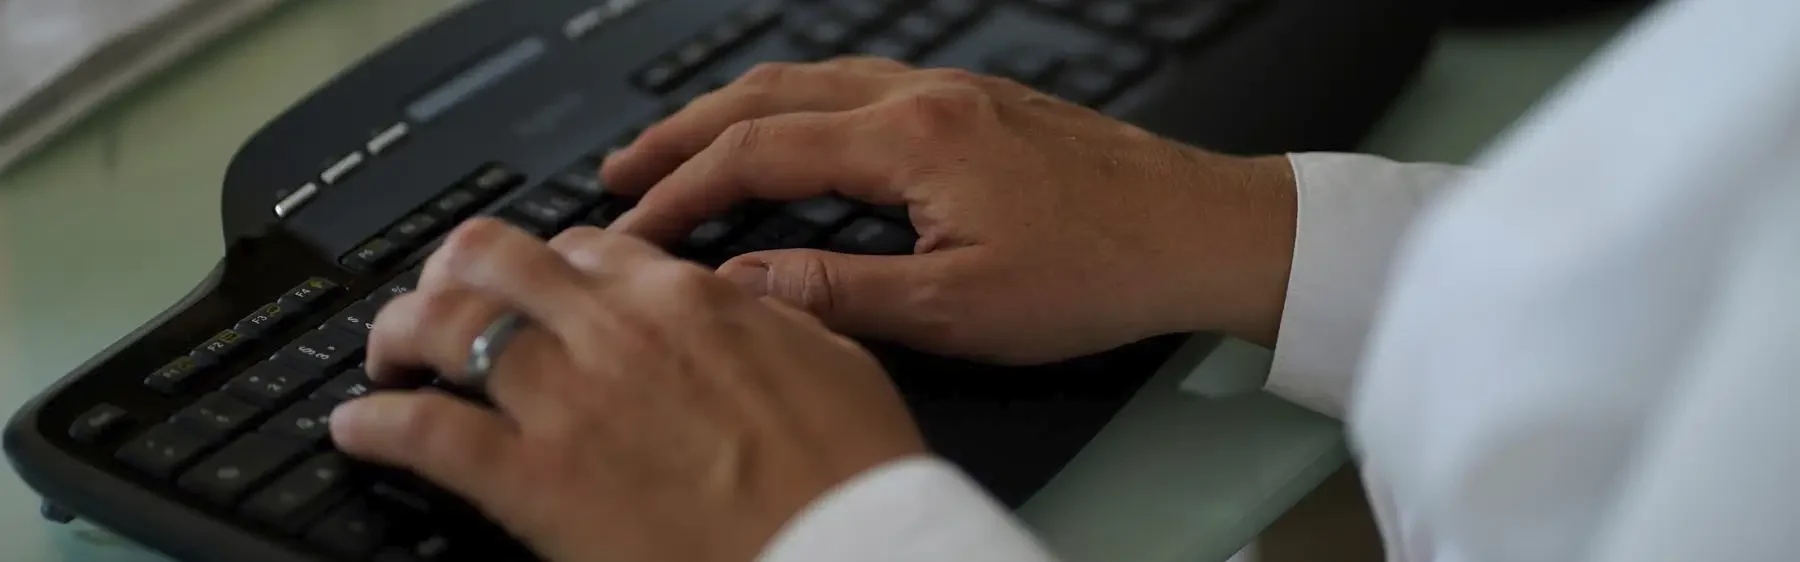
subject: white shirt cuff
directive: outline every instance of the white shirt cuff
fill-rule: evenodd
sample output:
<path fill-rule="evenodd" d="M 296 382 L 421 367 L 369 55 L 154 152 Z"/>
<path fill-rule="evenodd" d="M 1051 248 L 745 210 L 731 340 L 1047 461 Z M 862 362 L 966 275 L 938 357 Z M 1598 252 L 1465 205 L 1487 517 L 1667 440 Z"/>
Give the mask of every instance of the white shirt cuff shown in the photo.
<path fill-rule="evenodd" d="M 1052 562 L 1054 558 L 1015 518 L 952 464 L 933 457 L 917 457 L 892 462 L 871 470 L 839 486 L 801 512 L 771 542 L 758 560 L 762 562 L 937 562 L 955 560 L 978 560 L 984 562 Z"/>
<path fill-rule="evenodd" d="M 1290 154 L 1298 191 L 1298 218 L 1293 261 L 1279 333 L 1265 390 L 1319 413 L 1342 419 L 1354 388 L 1357 368 L 1401 237 L 1437 193 L 1460 177 L 1461 168 L 1439 164 L 1407 164 L 1367 155 L 1328 153 Z"/>

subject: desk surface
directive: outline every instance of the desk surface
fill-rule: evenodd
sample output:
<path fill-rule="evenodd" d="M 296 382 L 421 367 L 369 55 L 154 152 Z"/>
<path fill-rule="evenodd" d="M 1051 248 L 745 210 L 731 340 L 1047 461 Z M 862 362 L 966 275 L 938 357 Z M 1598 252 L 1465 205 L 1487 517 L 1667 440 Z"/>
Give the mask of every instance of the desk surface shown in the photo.
<path fill-rule="evenodd" d="M 9 413 L 35 392 L 182 296 L 201 279 L 221 254 L 217 187 L 237 143 L 317 84 L 455 0 L 311 0 L 283 8 L 118 101 L 0 179 L 0 411 Z M 1071 562 L 1108 560 L 1206 562 L 1228 557 L 1344 461 L 1346 452 L 1336 423 L 1254 391 L 1215 399 L 1178 391 L 1184 380 L 1209 388 L 1253 388 L 1268 358 L 1262 350 L 1196 338 L 1052 484 L 1023 508 L 1020 514 Z M 1421 80 L 1367 146 L 1369 151 L 1404 159 L 1464 162 L 1625 21 L 1625 13 L 1584 22 L 1525 30 L 1450 34 Z M 57 526 L 37 518 L 37 497 L 8 470 L 0 471 L 0 540 L 14 562 L 149 562 L 165 560 L 81 525 Z"/>

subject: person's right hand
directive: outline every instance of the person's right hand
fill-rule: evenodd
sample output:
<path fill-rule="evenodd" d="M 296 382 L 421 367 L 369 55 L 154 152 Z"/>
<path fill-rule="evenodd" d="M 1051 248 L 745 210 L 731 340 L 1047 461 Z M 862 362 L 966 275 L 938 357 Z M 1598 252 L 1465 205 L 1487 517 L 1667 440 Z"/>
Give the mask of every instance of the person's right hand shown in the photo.
<path fill-rule="evenodd" d="M 1293 179 L 1285 157 L 1237 158 L 1191 148 L 1006 80 L 949 69 L 916 69 L 886 60 L 850 58 L 821 63 L 764 65 L 681 110 L 608 159 L 600 173 L 611 189 L 644 197 L 613 229 L 667 243 L 745 199 L 794 200 L 832 193 L 883 205 L 904 204 L 920 237 L 913 256 L 853 256 L 804 249 L 745 254 L 722 265 L 718 273 L 757 292 L 779 297 L 807 309 L 838 331 L 891 341 L 924 351 L 1006 363 L 1035 363 L 1097 352 L 1151 336 L 1184 331 L 1216 331 L 1272 345 L 1285 293 L 1295 222 Z"/>

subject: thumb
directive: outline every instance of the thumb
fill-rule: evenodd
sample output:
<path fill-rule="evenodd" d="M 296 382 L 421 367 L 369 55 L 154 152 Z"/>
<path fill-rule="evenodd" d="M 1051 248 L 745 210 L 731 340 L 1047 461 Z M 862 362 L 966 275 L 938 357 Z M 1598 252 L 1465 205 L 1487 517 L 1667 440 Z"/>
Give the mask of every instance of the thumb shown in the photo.
<path fill-rule="evenodd" d="M 848 334 L 905 340 L 927 320 L 915 302 L 917 279 L 943 258 L 941 254 L 893 256 L 854 255 L 807 249 L 753 252 L 733 259 L 718 267 L 717 274 L 756 294 L 777 298 L 808 311 L 834 330 Z"/>

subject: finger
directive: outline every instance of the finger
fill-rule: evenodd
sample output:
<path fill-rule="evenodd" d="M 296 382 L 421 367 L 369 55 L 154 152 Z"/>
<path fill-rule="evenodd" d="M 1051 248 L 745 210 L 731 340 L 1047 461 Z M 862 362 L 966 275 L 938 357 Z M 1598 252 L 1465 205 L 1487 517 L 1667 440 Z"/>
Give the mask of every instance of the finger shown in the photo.
<path fill-rule="evenodd" d="M 636 235 L 663 244 L 685 234 L 704 220 L 721 214 L 746 199 L 794 200 L 835 192 L 873 204 L 899 204 L 905 196 L 890 181 L 902 166 L 891 141 L 864 124 L 872 122 L 857 112 L 829 114 L 798 113 L 740 122 L 650 190 L 634 209 L 614 223 L 612 231 Z"/>
<path fill-rule="evenodd" d="M 419 286 L 421 291 L 447 284 L 464 286 L 497 297 L 510 309 L 524 314 L 534 322 L 548 326 L 559 337 L 582 333 L 584 316 L 593 306 L 587 277 L 539 238 L 498 220 L 484 217 L 467 220 L 449 234 L 442 246 L 427 259 Z"/>
<path fill-rule="evenodd" d="M 381 464 L 410 470 L 503 517 L 517 506 L 534 500 L 521 493 L 527 484 L 525 466 L 520 460 L 521 441 L 513 425 L 500 415 L 434 390 L 411 392 L 379 392 L 342 404 L 333 411 L 328 425 L 335 443 L 347 454 Z"/>
<path fill-rule="evenodd" d="M 598 227 L 588 226 L 577 226 L 564 231 L 549 241 L 549 246 L 563 256 L 572 266 L 590 276 L 602 276 L 619 273 L 623 264 L 661 259 L 674 259 L 659 248 L 641 239 L 627 235 L 612 233 Z"/>
<path fill-rule="evenodd" d="M 924 280 L 959 256 L 959 250 L 908 256 L 867 256 L 798 249 L 751 253 L 729 261 L 716 270 L 719 275 L 754 293 L 779 299 L 806 311 L 833 330 L 843 333 L 904 341 L 942 326 L 945 320 L 932 317 L 933 310 L 919 305 L 919 287 L 928 286 Z"/>
<path fill-rule="evenodd" d="M 466 371 L 473 342 L 494 322 L 513 309 L 505 301 L 478 291 L 453 286 L 426 289 L 397 297 L 379 312 L 369 338 L 366 370 L 374 381 L 387 384 L 400 383 L 410 373 L 429 370 L 460 384 L 470 384 Z M 543 401 L 542 377 L 549 375 L 542 369 L 530 368 L 531 364 L 541 364 L 543 355 L 559 352 L 557 340 L 540 326 L 529 323 L 521 327 L 497 357 L 485 389 L 495 404 L 509 411 L 527 411 Z"/>
<path fill-rule="evenodd" d="M 753 119 L 795 112 L 825 112 L 849 110 L 866 105 L 882 97 L 891 84 L 881 78 L 908 69 L 905 65 L 891 60 L 860 57 L 854 57 L 813 64 L 772 63 L 756 67 L 728 85 L 698 98 L 679 111 L 644 132 L 631 144 L 608 157 L 602 165 L 600 174 L 610 189 L 629 196 L 639 195 L 707 146 L 732 124 Z"/>

